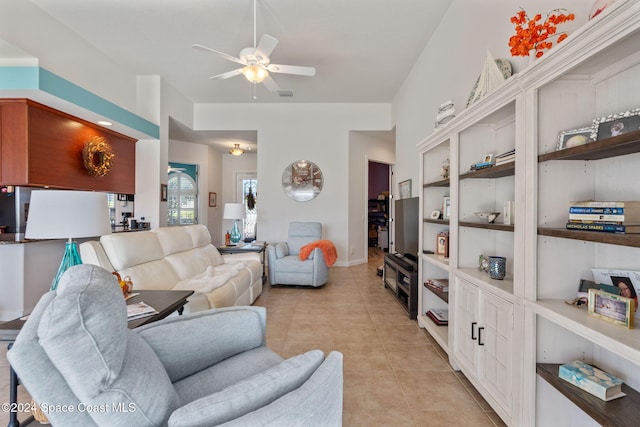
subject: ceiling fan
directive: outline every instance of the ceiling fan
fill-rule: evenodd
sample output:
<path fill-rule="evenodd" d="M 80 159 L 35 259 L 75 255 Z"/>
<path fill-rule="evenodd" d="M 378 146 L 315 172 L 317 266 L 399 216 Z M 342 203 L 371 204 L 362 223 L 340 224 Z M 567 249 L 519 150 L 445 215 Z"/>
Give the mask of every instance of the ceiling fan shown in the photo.
<path fill-rule="evenodd" d="M 278 39 L 267 34 L 263 34 L 259 41 L 256 45 L 256 0 L 254 0 L 253 5 L 254 25 L 253 32 L 254 40 L 253 47 L 249 47 L 245 48 L 240 51 L 239 57 L 235 57 L 199 44 L 192 45 L 193 48 L 210 53 L 216 54 L 227 60 L 243 65 L 243 67 L 227 72 L 209 77 L 211 79 L 227 79 L 238 75 L 243 74 L 247 80 L 255 84 L 259 83 L 263 83 L 269 91 L 277 93 L 281 96 L 293 96 L 292 91 L 286 90 L 281 90 L 277 83 L 272 79 L 269 73 L 279 73 L 306 76 L 314 76 L 316 71 L 314 67 L 288 65 L 272 64 L 269 57 L 278 43 Z"/>

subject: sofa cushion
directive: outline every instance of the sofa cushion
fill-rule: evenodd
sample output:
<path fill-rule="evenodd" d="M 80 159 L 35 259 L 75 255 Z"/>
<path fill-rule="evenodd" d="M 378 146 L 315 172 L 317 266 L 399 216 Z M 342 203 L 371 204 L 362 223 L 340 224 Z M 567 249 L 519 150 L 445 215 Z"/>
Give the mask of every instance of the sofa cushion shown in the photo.
<path fill-rule="evenodd" d="M 177 409 L 171 416 L 169 420 L 169 426 L 181 427 L 212 426 L 230 421 L 269 404 L 284 395 L 300 387 L 315 371 L 325 358 L 321 350 L 313 350 L 286 360 L 279 364 L 245 380 L 230 386 L 217 393 L 202 398 Z"/>
<path fill-rule="evenodd" d="M 192 239 L 193 247 L 199 247 L 209 245 L 211 242 L 211 236 L 207 227 L 201 224 L 196 224 L 192 225 L 184 226 L 185 231 L 190 235 Z"/>
<path fill-rule="evenodd" d="M 286 242 L 279 242 L 275 245 L 276 257 L 278 258 L 282 258 L 289 255 L 289 253 L 288 246 Z"/>
<path fill-rule="evenodd" d="M 222 264 L 225 262 L 222 255 L 220 253 L 213 245 L 209 244 L 208 245 L 194 248 L 191 252 L 194 256 L 200 257 L 206 265 L 217 266 Z"/>
<path fill-rule="evenodd" d="M 79 248 L 82 261 L 85 264 L 91 264 L 103 267 L 109 271 L 115 271 L 115 268 L 111 265 L 110 261 L 103 248 L 99 241 L 87 241 L 80 244 Z"/>
<path fill-rule="evenodd" d="M 228 308 L 220 310 L 203 312 L 177 318 L 169 319 L 142 327 L 137 333 L 149 343 L 164 364 L 170 378 L 174 382 L 189 376 L 236 354 L 264 345 L 263 339 L 265 328 L 264 317 L 257 311 L 251 309 L 235 308 Z M 217 341 L 211 339 L 211 330 L 216 330 Z M 227 343 L 224 347 L 220 346 L 219 342 Z M 190 331 L 186 335 L 183 331 Z M 168 336 L 173 338 L 167 341 Z"/>
<path fill-rule="evenodd" d="M 145 289 L 156 290 L 170 290 L 180 279 L 169 262 L 165 258 L 160 260 L 152 261 L 133 266 L 119 271 L 122 277 L 129 276 L 132 280 L 134 290 L 141 290 Z"/>
<path fill-rule="evenodd" d="M 312 274 L 314 271 L 314 264 L 312 260 L 301 261 L 297 255 L 292 255 L 276 260 L 277 273 L 305 273 Z"/>
<path fill-rule="evenodd" d="M 205 271 L 210 264 L 206 263 L 203 257 L 198 256 L 197 251 L 193 249 L 182 252 L 172 254 L 165 257 L 165 259 L 171 266 L 181 280 L 187 279 L 197 275 Z"/>
<path fill-rule="evenodd" d="M 70 387 L 81 397 L 93 397 L 93 393 L 99 392 L 110 385 L 120 372 L 126 349 L 126 341 L 122 339 L 127 330 L 126 305 L 115 276 L 103 269 L 93 265 L 81 265 L 69 269 L 63 276 L 56 291 L 57 297 L 47 308 L 42 317 L 38 331 L 40 343 L 52 362 L 68 381 Z"/>
<path fill-rule="evenodd" d="M 100 241 L 114 268 L 118 271 L 147 262 L 163 259 L 164 254 L 156 234 L 149 231 L 142 232 L 118 233 L 101 236 Z"/>
<path fill-rule="evenodd" d="M 163 227 L 150 231 L 156 235 L 163 251 L 164 257 L 173 254 L 190 250 L 194 247 L 191 235 L 186 231 L 184 227 Z"/>

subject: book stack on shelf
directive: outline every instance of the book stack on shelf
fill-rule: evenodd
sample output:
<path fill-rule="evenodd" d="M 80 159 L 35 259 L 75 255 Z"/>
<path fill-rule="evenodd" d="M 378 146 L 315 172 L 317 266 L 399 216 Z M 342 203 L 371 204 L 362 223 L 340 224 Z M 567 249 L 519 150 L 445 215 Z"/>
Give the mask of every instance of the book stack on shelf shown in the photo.
<path fill-rule="evenodd" d="M 578 360 L 559 366 L 559 377 L 564 380 L 597 397 L 605 401 L 608 401 L 622 397 L 626 395 L 622 390 L 623 381 L 616 377 L 595 367 Z"/>
<path fill-rule="evenodd" d="M 595 231 L 615 233 L 640 233 L 640 201 L 576 201 L 571 203 L 569 210 L 569 219 L 565 228 L 572 230 Z"/>
<path fill-rule="evenodd" d="M 444 326 L 448 325 L 448 309 L 434 309 L 427 310 L 426 314 L 435 324 L 440 326 Z"/>
<path fill-rule="evenodd" d="M 448 279 L 429 279 L 424 282 L 424 285 L 428 287 L 429 288 L 434 289 L 441 292 L 445 292 L 445 293 L 449 291 L 449 283 Z"/>
<path fill-rule="evenodd" d="M 506 152 L 498 155 L 495 158 L 495 164 L 496 166 L 507 163 L 514 162 L 515 160 L 515 149 Z"/>

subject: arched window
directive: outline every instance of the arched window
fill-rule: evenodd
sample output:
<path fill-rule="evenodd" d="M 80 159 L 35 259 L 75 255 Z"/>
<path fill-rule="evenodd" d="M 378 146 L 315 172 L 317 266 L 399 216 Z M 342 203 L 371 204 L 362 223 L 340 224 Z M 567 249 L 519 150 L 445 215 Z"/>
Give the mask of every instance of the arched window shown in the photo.
<path fill-rule="evenodd" d="M 168 203 L 168 225 L 176 225 L 197 224 L 197 183 L 188 173 L 184 173 L 178 168 L 170 170 L 168 181 L 167 201 Z"/>

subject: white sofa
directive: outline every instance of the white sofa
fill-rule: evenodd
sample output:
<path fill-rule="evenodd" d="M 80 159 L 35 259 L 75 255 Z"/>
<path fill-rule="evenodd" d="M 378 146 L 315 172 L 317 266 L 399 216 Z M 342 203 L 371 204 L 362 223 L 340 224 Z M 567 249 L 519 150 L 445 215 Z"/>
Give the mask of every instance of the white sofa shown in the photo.
<path fill-rule="evenodd" d="M 207 228 L 203 225 L 191 225 L 187 226 L 165 227 L 148 231 L 117 233 L 102 236 L 99 241 L 86 241 L 79 246 L 83 263 L 98 265 L 110 271 L 118 271 L 122 277 L 130 276 L 135 290 L 192 290 L 196 292 L 185 307 L 187 311 L 199 311 L 211 308 L 245 305 L 251 305 L 262 291 L 262 267 L 258 253 L 254 253 L 221 255 L 211 243 L 211 237 Z"/>

